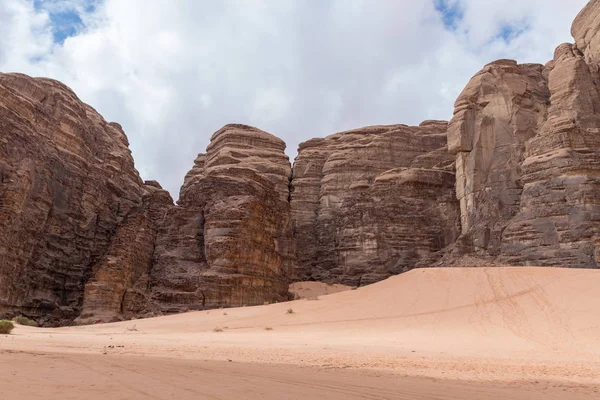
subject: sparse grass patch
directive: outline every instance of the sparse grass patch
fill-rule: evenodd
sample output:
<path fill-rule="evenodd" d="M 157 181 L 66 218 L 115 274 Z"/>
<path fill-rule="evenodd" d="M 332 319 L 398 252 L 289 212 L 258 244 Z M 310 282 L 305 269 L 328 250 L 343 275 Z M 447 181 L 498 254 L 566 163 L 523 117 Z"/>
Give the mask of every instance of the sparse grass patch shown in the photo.
<path fill-rule="evenodd" d="M 350 289 L 352 290 L 356 290 L 359 288 L 355 286 Z"/>
<path fill-rule="evenodd" d="M 294 310 L 290 308 L 291 309 L 288 309 L 286 313 L 289 314 L 293 314 L 294 312 Z"/>
<path fill-rule="evenodd" d="M 217 327 L 216 326 L 213 330 L 213 332 L 224 332 L 223 328 Z"/>
<path fill-rule="evenodd" d="M 316 300 L 320 300 L 318 296 L 314 296 L 306 298 L 306 300 L 310 300 L 314 301 Z"/>
<path fill-rule="evenodd" d="M 13 329 L 14 329 L 14 325 L 12 321 L 6 320 L 0 320 L 0 334 L 10 334 Z"/>
<path fill-rule="evenodd" d="M 14 318 L 13 317 L 13 321 L 18 324 L 20 325 L 37 327 L 38 325 L 39 324 L 35 321 L 24 316 L 18 316 Z"/>

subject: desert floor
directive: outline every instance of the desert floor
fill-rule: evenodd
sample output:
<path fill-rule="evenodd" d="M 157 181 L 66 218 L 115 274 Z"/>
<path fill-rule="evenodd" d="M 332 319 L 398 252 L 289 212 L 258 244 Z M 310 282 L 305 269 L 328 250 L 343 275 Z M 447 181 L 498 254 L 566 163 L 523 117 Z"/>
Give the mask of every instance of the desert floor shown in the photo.
<path fill-rule="evenodd" d="M 303 284 L 311 295 L 310 299 L 264 306 L 194 312 L 158 318 L 88 326 L 48 329 L 18 326 L 11 335 L 0 335 L 0 385 L 3 399 L 336 399 L 600 399 L 600 270 L 586 270 L 522 267 L 518 268 L 452 268 L 415 270 L 373 285 L 318 297 L 319 287 Z"/>

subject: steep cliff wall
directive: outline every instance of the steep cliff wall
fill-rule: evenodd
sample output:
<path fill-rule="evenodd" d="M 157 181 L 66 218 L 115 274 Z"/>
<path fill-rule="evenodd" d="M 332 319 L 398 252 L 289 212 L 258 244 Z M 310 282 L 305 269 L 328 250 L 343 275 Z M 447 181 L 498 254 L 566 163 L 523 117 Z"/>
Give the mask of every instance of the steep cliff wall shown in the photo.
<path fill-rule="evenodd" d="M 457 182 L 457 196 L 461 204 L 462 234 L 449 257 L 445 257 L 443 262 L 451 262 L 463 255 L 476 255 L 504 264 L 595 268 L 599 266 L 600 216 L 600 130 L 599 60 L 600 2 L 592 0 L 580 13 L 573 24 L 572 32 L 577 44 L 562 44 L 556 50 L 554 59 L 545 65 L 517 65 L 515 61 L 503 60 L 488 65 L 472 79 L 456 102 L 455 114 L 448 130 L 450 151 L 456 154 Z"/>
<path fill-rule="evenodd" d="M 494 256 L 499 254 L 503 232 L 509 220 L 518 212 L 522 191 L 521 165 L 524 160 L 525 143 L 536 135 L 545 117 L 550 95 L 542 66 L 533 64 L 519 65 L 513 60 L 502 60 L 490 64 L 474 76 L 456 101 L 454 116 L 450 122 L 448 131 L 449 151 L 456 156 L 456 195 L 460 202 L 463 251 Z"/>
<path fill-rule="evenodd" d="M 17 74 L 0 74 L 0 317 L 24 314 L 49 324 L 114 320 L 194 309 L 249 305 L 286 300 L 290 281 L 315 280 L 352 285 L 368 284 L 415 267 L 464 264 L 466 258 L 506 264 L 598 268 L 600 256 L 600 1 L 592 0 L 579 14 L 571 27 L 576 44 L 560 44 L 552 61 L 543 65 L 501 60 L 488 64 L 472 78 L 456 102 L 451 122 L 427 121 L 416 127 L 401 125 L 367 127 L 303 142 L 292 170 L 282 140 L 259 129 L 243 125 L 227 125 L 214 134 L 205 154 L 199 155 L 184 180 L 177 205 L 156 181 L 142 182 L 133 163 L 126 136 L 118 124 L 109 123 L 60 82 Z"/>
<path fill-rule="evenodd" d="M 213 135 L 206 154 L 199 155 L 192 170 L 186 175 L 177 206 L 169 211 L 157 237 L 152 276 L 153 297 L 162 311 L 262 304 L 268 302 L 288 300 L 288 288 L 294 267 L 293 225 L 289 211 L 288 186 L 291 170 L 283 141 L 263 131 L 244 125 L 227 125 Z"/>
<path fill-rule="evenodd" d="M 82 103 L 70 89 L 58 82 L 47 79 L 35 79 L 19 74 L 0 74 L 0 314 L 23 313 L 31 317 L 43 316 L 55 321 L 74 318 L 80 311 L 84 284 L 91 274 L 93 265 L 103 257 L 109 246 L 114 232 L 130 210 L 140 204 L 144 186 L 134 167 L 126 136 L 118 124 L 108 123 L 90 107 Z"/>
<path fill-rule="evenodd" d="M 420 261 L 453 242 L 459 234 L 458 205 L 454 195 L 454 182 L 453 159 L 446 151 L 446 122 L 428 121 L 415 128 L 402 125 L 369 127 L 336 134 L 323 139 L 314 139 L 300 145 L 298 156 L 294 162 L 291 196 L 292 215 L 296 223 L 297 262 L 300 278 L 355 285 L 368 284 L 412 268 Z"/>

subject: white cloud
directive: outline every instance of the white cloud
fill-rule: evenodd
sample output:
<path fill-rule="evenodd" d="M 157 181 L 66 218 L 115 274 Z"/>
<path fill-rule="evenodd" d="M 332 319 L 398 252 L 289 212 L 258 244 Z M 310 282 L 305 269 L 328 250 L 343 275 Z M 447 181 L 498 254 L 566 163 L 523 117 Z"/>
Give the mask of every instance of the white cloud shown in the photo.
<path fill-rule="evenodd" d="M 85 0 L 52 0 L 36 11 L 31 0 L 3 0 L 0 4 L 0 70 L 49 76 L 64 81 L 108 119 L 120 122 L 128 135 L 138 168 L 145 179 L 157 179 L 175 195 L 196 154 L 204 150 L 212 133 L 228 122 L 248 123 L 282 137 L 288 144 L 288 154 L 293 156 L 299 141 L 365 125 L 396 123 L 418 124 L 422 119 L 451 118 L 454 100 L 471 76 L 486 63 L 498 58 L 515 58 L 521 62 L 548 62 L 556 45 L 569 40 L 570 23 L 586 0 L 483 0 L 451 0 L 464 12 L 452 32 L 445 29 L 441 15 L 435 10 L 434 1 L 392 0 L 225 0 L 219 1 L 197 0 L 106 0 L 90 10 Z M 53 44 L 50 14 L 59 11 L 77 11 L 83 25 L 62 44 Z M 524 32 L 508 41 L 499 36 L 507 26 Z"/>

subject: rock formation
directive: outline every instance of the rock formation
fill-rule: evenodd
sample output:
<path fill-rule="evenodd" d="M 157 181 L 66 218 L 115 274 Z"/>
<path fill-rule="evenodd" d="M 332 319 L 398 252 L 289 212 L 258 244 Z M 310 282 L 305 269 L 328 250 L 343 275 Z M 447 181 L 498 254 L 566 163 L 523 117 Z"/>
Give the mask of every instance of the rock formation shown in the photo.
<path fill-rule="evenodd" d="M 449 262 L 464 254 L 475 255 L 505 264 L 595 268 L 599 266 L 600 214 L 600 130 L 599 59 L 600 1 L 591 1 L 578 16 L 573 25 L 572 32 L 577 44 L 562 44 L 556 50 L 554 59 L 546 65 L 517 65 L 515 61 L 503 60 L 488 65 L 472 79 L 456 102 L 455 114 L 448 131 L 449 149 L 456 154 L 457 196 L 461 204 L 462 235 L 443 262 Z"/>
<path fill-rule="evenodd" d="M 446 150 L 446 122 L 428 121 L 415 128 L 402 125 L 370 127 L 331 135 L 324 139 L 314 139 L 301 144 L 294 164 L 291 195 L 292 215 L 296 223 L 297 262 L 300 279 L 359 285 L 371 283 L 412 268 L 421 260 L 454 242 L 459 232 L 459 214 L 454 192 L 453 159 Z"/>
<path fill-rule="evenodd" d="M 454 116 L 449 124 L 448 135 L 449 151 L 456 156 L 456 195 L 460 202 L 462 235 L 460 240 L 462 245 L 475 254 L 498 255 L 502 240 L 501 236 L 509 220 L 518 212 L 522 190 L 521 173 L 525 143 L 538 133 L 538 126 L 544 119 L 550 96 L 541 65 L 519 65 L 513 60 L 502 60 L 489 64 L 472 78 L 456 102 Z"/>
<path fill-rule="evenodd" d="M 159 231 L 156 243 L 152 280 L 153 298 L 164 312 L 179 310 L 264 304 L 262 303 L 288 300 L 288 287 L 294 266 L 293 228 L 287 198 L 288 186 L 291 170 L 283 141 L 258 129 L 242 125 L 227 125 L 213 135 L 206 154 L 199 155 L 192 170 L 186 175 L 177 206 L 169 210 Z"/>
<path fill-rule="evenodd" d="M 134 167 L 126 136 L 118 124 L 108 123 L 89 106 L 82 103 L 71 90 L 59 82 L 48 79 L 34 79 L 18 74 L 0 74 L 0 314 L 23 313 L 32 317 L 43 316 L 52 320 L 72 319 L 77 316 L 81 305 L 84 286 L 91 273 L 92 266 L 101 260 L 109 247 L 115 229 L 131 210 L 140 204 L 142 193 L 142 182 Z"/>
<path fill-rule="evenodd" d="M 571 30 L 576 43 L 559 45 L 552 61 L 543 65 L 501 60 L 489 64 L 473 77 L 457 100 L 451 122 L 427 121 L 416 127 L 401 125 L 366 127 L 304 142 L 291 169 L 282 139 L 246 125 L 227 125 L 214 134 L 205 154 L 200 154 L 184 180 L 177 202 L 155 181 L 141 182 L 120 125 L 106 121 L 60 82 L 17 74 L 0 74 L 0 318 L 23 314 L 46 324 L 104 321 L 197 309 L 261 304 L 289 299 L 288 283 L 299 280 L 318 280 L 355 286 L 371 283 L 416 267 L 486 263 L 598 268 L 600 261 L 600 0 L 591 0 L 575 19 Z"/>

